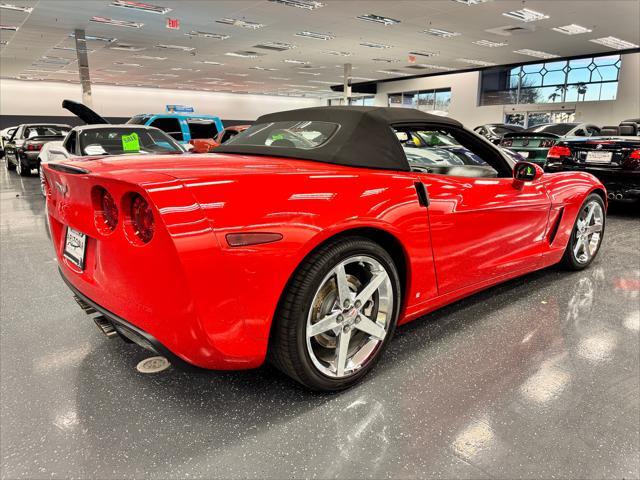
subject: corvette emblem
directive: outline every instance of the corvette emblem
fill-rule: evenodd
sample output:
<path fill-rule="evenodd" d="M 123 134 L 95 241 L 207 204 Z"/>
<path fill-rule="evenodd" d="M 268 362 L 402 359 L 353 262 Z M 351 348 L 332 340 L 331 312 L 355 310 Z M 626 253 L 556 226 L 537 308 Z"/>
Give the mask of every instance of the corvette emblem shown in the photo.
<path fill-rule="evenodd" d="M 601 150 L 603 147 L 603 145 L 601 144 L 597 144 L 596 147 L 597 150 Z"/>
<path fill-rule="evenodd" d="M 56 187 L 62 196 L 65 196 L 68 190 L 68 188 L 66 185 L 59 182 L 55 182 L 56 186 Z"/>

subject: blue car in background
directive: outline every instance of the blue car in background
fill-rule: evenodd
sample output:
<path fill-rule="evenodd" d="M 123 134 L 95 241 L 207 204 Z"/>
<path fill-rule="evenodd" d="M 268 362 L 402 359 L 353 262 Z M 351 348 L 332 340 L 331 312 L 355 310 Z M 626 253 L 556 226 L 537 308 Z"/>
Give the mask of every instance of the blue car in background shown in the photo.
<path fill-rule="evenodd" d="M 131 124 L 142 125 L 155 127 L 163 131 L 181 143 L 188 143 L 192 140 L 197 139 L 215 139 L 219 132 L 224 129 L 223 123 L 219 117 L 211 115 L 205 115 L 193 113 L 165 113 L 161 114 L 141 114 L 133 116 L 126 124 Z"/>

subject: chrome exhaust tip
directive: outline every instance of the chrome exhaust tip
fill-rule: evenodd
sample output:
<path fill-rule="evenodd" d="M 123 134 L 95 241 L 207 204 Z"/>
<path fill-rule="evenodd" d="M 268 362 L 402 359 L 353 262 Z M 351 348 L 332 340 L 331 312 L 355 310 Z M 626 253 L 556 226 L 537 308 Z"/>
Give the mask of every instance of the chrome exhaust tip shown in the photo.
<path fill-rule="evenodd" d="M 99 316 L 93 317 L 94 321 L 98 327 L 108 338 L 112 338 L 118 336 L 118 332 L 110 321 L 105 317 L 101 315 L 97 315 Z"/>
<path fill-rule="evenodd" d="M 622 200 L 624 198 L 622 194 L 620 193 L 619 193 L 615 195 L 615 199 L 618 200 Z"/>
<path fill-rule="evenodd" d="M 608 193 L 608 199 L 612 199 L 611 200 L 615 199 L 615 194 L 613 193 Z"/>

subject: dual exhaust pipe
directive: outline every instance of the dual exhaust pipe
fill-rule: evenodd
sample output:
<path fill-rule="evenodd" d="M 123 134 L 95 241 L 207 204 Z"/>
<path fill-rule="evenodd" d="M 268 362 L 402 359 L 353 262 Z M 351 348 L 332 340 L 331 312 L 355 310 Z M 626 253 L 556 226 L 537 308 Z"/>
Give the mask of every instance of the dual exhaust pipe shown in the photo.
<path fill-rule="evenodd" d="M 619 193 L 608 193 L 608 198 L 611 200 L 621 200 L 624 198 L 623 194 Z"/>

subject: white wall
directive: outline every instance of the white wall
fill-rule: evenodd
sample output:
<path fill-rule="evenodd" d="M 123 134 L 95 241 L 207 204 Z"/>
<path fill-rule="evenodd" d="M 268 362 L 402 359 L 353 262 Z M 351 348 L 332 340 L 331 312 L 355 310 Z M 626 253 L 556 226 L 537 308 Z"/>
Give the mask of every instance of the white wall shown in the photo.
<path fill-rule="evenodd" d="M 197 113 L 217 115 L 224 119 L 245 120 L 254 120 L 260 115 L 277 111 L 324 105 L 324 101 L 310 98 L 237 94 L 197 91 L 95 85 L 92 86 L 93 110 L 106 117 L 126 117 L 141 113 L 164 113 L 166 104 L 177 104 L 193 106 Z M 0 115 L 71 116 L 69 112 L 61 108 L 62 99 L 69 99 L 82 102 L 81 88 L 78 84 L 0 79 Z"/>
<path fill-rule="evenodd" d="M 619 80 L 617 99 L 612 101 L 584 102 L 526 105 L 516 105 L 478 106 L 479 72 L 472 72 L 444 75 L 407 80 L 379 83 L 375 101 L 376 105 L 387 106 L 387 94 L 416 90 L 438 88 L 451 88 L 452 98 L 448 117 L 457 119 L 469 128 L 486 123 L 502 122 L 506 111 L 541 110 L 559 109 L 576 110 L 576 121 L 596 123 L 598 125 L 617 125 L 622 120 L 640 117 L 640 54 L 622 55 L 622 63 Z"/>

